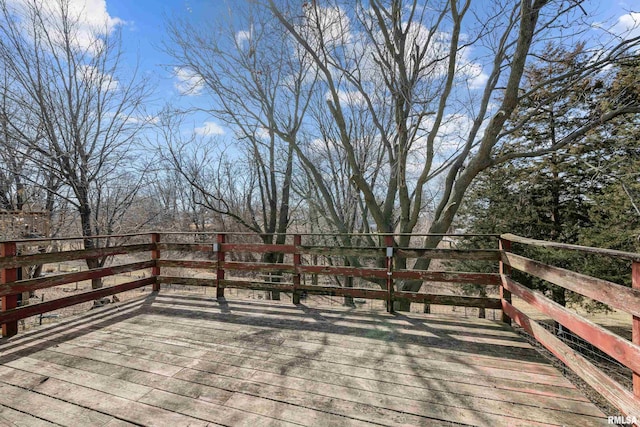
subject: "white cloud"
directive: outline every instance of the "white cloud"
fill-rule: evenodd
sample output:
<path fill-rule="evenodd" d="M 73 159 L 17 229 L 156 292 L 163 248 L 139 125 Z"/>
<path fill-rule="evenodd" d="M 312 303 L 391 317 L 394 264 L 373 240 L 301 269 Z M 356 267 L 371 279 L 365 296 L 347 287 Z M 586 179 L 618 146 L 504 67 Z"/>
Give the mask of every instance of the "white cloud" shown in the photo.
<path fill-rule="evenodd" d="M 68 0 L 68 16 L 72 22 L 77 22 L 77 27 L 72 42 L 75 46 L 86 50 L 93 55 L 102 48 L 103 44 L 101 37 L 108 35 L 118 26 L 127 23 L 120 18 L 111 16 L 107 10 L 106 0 Z M 50 33 L 51 38 L 59 44 L 63 42 L 61 31 L 62 13 L 59 3 L 54 1 L 10 0 L 9 3 L 20 15 L 25 16 L 26 12 L 35 2 L 40 7 L 44 15 L 44 24 Z M 24 28 L 28 32 L 32 32 L 31 28 L 27 23 Z"/>
<path fill-rule="evenodd" d="M 87 65 L 82 65 L 78 67 L 77 74 L 79 79 L 82 79 L 85 84 L 95 86 L 100 86 L 102 92 L 114 91 L 118 89 L 119 83 L 112 75 L 101 73 L 96 67 Z"/>
<path fill-rule="evenodd" d="M 124 23 L 124 21 L 117 17 L 113 17 L 108 13 L 106 5 L 106 0 L 69 0 L 70 8 L 71 13 L 78 16 L 82 26 L 96 28 L 104 28 L 110 33 L 115 27 Z"/>
<path fill-rule="evenodd" d="M 337 93 L 339 101 L 341 104 L 349 106 L 359 106 L 365 104 L 365 99 L 361 92 L 356 90 L 352 91 L 344 90 L 338 90 L 338 93 Z M 331 92 L 326 92 L 326 100 L 332 100 Z"/>
<path fill-rule="evenodd" d="M 159 123 L 159 118 L 156 116 L 147 115 L 149 116 L 131 116 L 127 117 L 126 122 L 132 124 L 155 124 Z"/>
<path fill-rule="evenodd" d="M 236 34 L 236 41 L 237 45 L 242 46 L 245 42 L 249 42 L 251 38 L 251 33 L 250 31 L 242 30 L 243 31 L 238 31 Z"/>
<path fill-rule="evenodd" d="M 640 36 L 640 12 L 631 12 L 626 14 L 619 17 L 617 22 L 613 28 L 613 32 L 618 35 L 625 39 L 629 39 Z"/>
<path fill-rule="evenodd" d="M 177 80 L 174 84 L 175 87 L 181 95 L 194 96 L 200 95 L 204 86 L 204 82 L 201 76 L 195 73 L 194 71 L 187 67 L 174 67 L 174 74 Z"/>
<path fill-rule="evenodd" d="M 473 125 L 472 118 L 464 114 L 447 114 L 443 119 L 436 136 L 434 140 L 434 163 L 432 169 L 439 167 L 444 161 L 454 155 L 465 145 L 467 137 Z M 412 146 L 407 159 L 407 171 L 410 177 L 416 178 L 421 173 L 426 160 L 428 131 L 423 134 L 418 135 Z M 434 122 L 431 117 L 425 120 L 424 126 L 431 131 Z"/>
<path fill-rule="evenodd" d="M 259 139 L 266 140 L 270 139 L 270 134 L 268 129 L 264 127 L 260 126 L 262 127 L 258 127 L 256 131 L 256 135 Z"/>
<path fill-rule="evenodd" d="M 370 96 L 375 100 L 375 88 L 384 88 L 386 84 L 385 75 L 389 70 L 380 67 L 376 59 L 380 54 L 375 45 L 386 47 L 385 36 L 381 30 L 363 31 L 351 21 L 346 11 L 339 7 L 323 8 L 310 2 L 303 10 L 310 25 L 298 28 L 301 33 L 312 46 L 318 43 L 321 36 L 326 50 L 332 54 L 336 50 L 341 66 L 360 78 L 365 84 L 369 83 L 372 90 Z M 438 80 L 443 79 L 448 73 L 448 59 L 451 36 L 449 32 L 429 28 L 421 22 L 403 22 L 403 26 L 406 31 L 405 61 L 410 69 L 414 69 L 416 58 L 420 57 L 420 81 L 426 85 L 436 88 L 439 84 Z M 457 52 L 456 71 L 457 76 L 466 80 L 471 90 L 483 88 L 489 77 L 480 64 L 470 56 L 472 52 L 471 47 L 463 47 Z M 340 102 L 353 106 L 363 104 L 362 95 L 341 87 Z M 366 12 L 361 18 L 372 28 L 377 28 L 376 19 L 372 12 Z M 328 66 L 336 81 L 342 79 L 342 71 Z M 305 57 L 303 53 L 296 52 L 299 58 Z M 389 52 L 383 51 L 382 55 L 391 56 Z M 469 37 L 463 34 L 462 39 Z"/>
<path fill-rule="evenodd" d="M 221 135 L 225 133 L 224 129 L 216 123 L 211 121 L 204 122 L 202 127 L 198 127 L 193 130 L 198 135 L 206 136 Z"/>
<path fill-rule="evenodd" d="M 480 89 L 484 88 L 489 78 L 489 77 L 486 73 L 482 72 L 476 76 L 469 79 L 469 88 L 472 89 Z"/>
<path fill-rule="evenodd" d="M 477 63 L 470 62 L 464 71 L 467 76 L 467 81 L 470 90 L 479 89 L 483 88 L 486 84 L 489 78 L 488 74 L 483 71 L 483 66 Z"/>
<path fill-rule="evenodd" d="M 321 40 L 324 45 L 330 49 L 333 47 L 339 46 L 349 42 L 352 34 L 350 28 L 350 20 L 345 10 L 340 7 L 324 7 L 318 6 L 313 2 L 308 2 L 303 4 L 303 13 L 308 25 L 298 28 L 312 46 L 319 46 Z"/>

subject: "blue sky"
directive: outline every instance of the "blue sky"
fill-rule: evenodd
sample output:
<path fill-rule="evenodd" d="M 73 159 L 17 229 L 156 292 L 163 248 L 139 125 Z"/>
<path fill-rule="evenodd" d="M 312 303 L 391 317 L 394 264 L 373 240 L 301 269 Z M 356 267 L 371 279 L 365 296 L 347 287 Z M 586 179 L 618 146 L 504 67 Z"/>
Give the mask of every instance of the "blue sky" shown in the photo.
<path fill-rule="evenodd" d="M 225 1 L 219 0 L 206 1 L 172 0 L 159 1 L 155 0 L 86 0 L 88 10 L 96 6 L 102 14 L 102 7 L 106 7 L 106 12 L 111 17 L 121 19 L 122 41 L 127 61 L 139 63 L 140 71 L 156 85 L 156 92 L 150 110 L 158 109 L 167 104 L 174 106 L 187 106 L 195 103 L 204 104 L 207 100 L 202 96 L 183 96 L 179 90 L 180 82 L 174 72 L 172 59 L 163 52 L 163 44 L 167 42 L 166 25 L 168 18 L 179 16 L 197 22 L 225 12 L 227 6 Z M 207 127 L 205 122 L 212 120 L 202 113 L 194 115 L 189 124 L 195 127 Z M 205 130 L 211 130 L 210 123 Z"/>
<path fill-rule="evenodd" d="M 167 41 L 165 30 L 167 20 L 176 17 L 185 17 L 196 24 L 200 21 L 208 22 L 225 13 L 228 8 L 236 7 L 243 1 L 209 0 L 71 0 L 82 4 L 88 14 L 113 20 L 121 24 L 123 44 L 127 61 L 139 61 L 141 72 L 156 84 L 157 90 L 151 110 L 159 108 L 167 103 L 177 106 L 195 104 L 206 105 L 206 95 L 196 96 L 183 96 L 180 92 L 180 80 L 176 77 L 171 60 L 162 50 L 162 44 Z M 594 18 L 596 22 L 610 18 L 617 19 L 630 11 L 640 12 L 640 6 L 640 0 L 606 1 L 593 0 L 585 8 L 590 11 L 596 9 L 600 13 Z M 214 120 L 203 114 L 197 114 L 191 120 L 191 124 L 205 133 L 213 134 L 221 132 L 221 128 L 217 127 Z M 640 13 L 634 16 L 640 21 Z"/>

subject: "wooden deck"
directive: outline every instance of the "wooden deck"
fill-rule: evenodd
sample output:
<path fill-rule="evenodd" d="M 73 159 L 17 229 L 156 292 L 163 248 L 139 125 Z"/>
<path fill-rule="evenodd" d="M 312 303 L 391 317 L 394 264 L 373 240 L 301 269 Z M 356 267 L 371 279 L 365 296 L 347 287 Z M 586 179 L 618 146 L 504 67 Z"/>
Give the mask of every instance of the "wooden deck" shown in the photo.
<path fill-rule="evenodd" d="M 606 417 L 567 380 L 511 329 L 495 321 L 415 314 L 397 315 L 336 307 L 313 308 L 269 301 L 232 300 L 221 303 L 210 297 L 158 293 L 46 327 L 0 342 L 0 425 L 55 425 L 84 426 L 157 425 L 174 426 L 225 425 L 276 426 L 299 425 L 333 426 L 380 425 L 430 426 L 451 425 L 514 426 L 555 425 L 578 426 L 606 425 Z"/>

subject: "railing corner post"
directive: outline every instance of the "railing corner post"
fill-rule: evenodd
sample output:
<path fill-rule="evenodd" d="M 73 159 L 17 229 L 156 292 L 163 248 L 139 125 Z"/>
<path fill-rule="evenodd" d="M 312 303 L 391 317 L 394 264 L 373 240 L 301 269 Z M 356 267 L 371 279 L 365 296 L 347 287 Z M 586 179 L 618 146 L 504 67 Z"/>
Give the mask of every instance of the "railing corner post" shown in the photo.
<path fill-rule="evenodd" d="M 295 251 L 293 257 L 294 268 L 293 283 L 292 302 L 297 305 L 300 304 L 300 291 L 297 289 L 300 285 L 301 275 L 299 269 L 300 264 L 301 266 L 301 255 L 300 251 L 301 239 L 301 235 L 296 233 L 293 237 L 293 243 L 295 247 Z"/>
<path fill-rule="evenodd" d="M 640 290 L 640 260 L 634 260 L 632 264 L 632 288 Z M 640 317 L 636 316 L 633 316 L 632 325 L 632 342 L 637 345 L 640 345 Z M 640 399 L 640 372 L 636 372 L 634 371 L 632 375 L 633 392 L 636 399 Z"/>
<path fill-rule="evenodd" d="M 226 235 L 223 233 L 218 233 L 216 243 L 217 241 L 217 264 L 218 262 L 216 273 L 216 298 L 220 299 L 224 297 L 224 287 L 221 282 L 225 280 L 225 272 L 224 268 L 225 254 L 223 247 L 223 245 L 226 241 Z"/>
<path fill-rule="evenodd" d="M 151 258 L 155 261 L 155 265 L 152 269 L 152 275 L 155 279 L 155 281 L 152 288 L 153 292 L 160 292 L 160 284 L 159 280 L 160 274 L 160 267 L 158 263 L 160 259 L 160 251 L 158 245 L 160 242 L 160 233 L 151 233 L 151 241 L 153 245 L 153 248 L 151 252 Z"/>
<path fill-rule="evenodd" d="M 501 303 L 503 307 L 502 312 L 502 322 L 511 325 L 513 320 L 506 314 L 505 307 L 506 303 L 511 304 L 512 302 L 511 292 L 505 288 L 502 282 L 504 280 L 503 276 L 508 276 L 511 272 L 511 267 L 504 263 L 504 253 L 501 254 L 501 259 L 499 263 L 499 273 L 501 277 L 501 282 L 499 290 L 500 294 Z M 511 249 L 511 241 L 505 239 L 501 237 L 499 240 L 499 247 L 500 251 L 505 252 L 509 252 Z"/>
<path fill-rule="evenodd" d="M 1 270 L 0 284 L 4 284 L 16 281 L 18 278 L 18 268 L 5 268 Z M 16 242 L 5 242 L 0 244 L 0 257 L 13 257 L 17 255 Z M 14 294 L 15 295 L 6 295 L 1 297 L 1 309 L 3 312 L 17 307 L 18 295 Z M 18 322 L 16 320 L 2 324 L 2 337 L 10 337 L 16 335 L 18 331 Z"/>

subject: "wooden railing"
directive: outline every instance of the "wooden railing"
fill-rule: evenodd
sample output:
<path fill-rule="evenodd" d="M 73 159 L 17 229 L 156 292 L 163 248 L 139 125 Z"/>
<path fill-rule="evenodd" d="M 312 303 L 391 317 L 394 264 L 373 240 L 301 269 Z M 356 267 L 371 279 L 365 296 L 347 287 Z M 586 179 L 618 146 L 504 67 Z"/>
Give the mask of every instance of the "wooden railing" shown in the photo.
<path fill-rule="evenodd" d="M 2 302 L 2 311 L 0 317 L 3 337 L 12 336 L 18 333 L 18 321 L 36 315 L 45 313 L 81 303 L 94 300 L 144 286 L 156 284 L 157 278 L 152 276 L 108 287 L 96 289 L 49 301 L 18 307 L 18 301 L 21 294 L 71 283 L 101 278 L 153 268 L 156 264 L 156 260 L 150 260 L 68 273 L 21 279 L 20 269 L 27 266 L 57 263 L 128 254 L 133 254 L 150 251 L 155 248 L 153 243 L 124 245 L 93 249 L 68 250 L 56 252 L 29 254 L 18 254 L 18 247 L 23 246 L 49 244 L 53 242 L 65 244 L 77 239 L 40 239 L 0 242 L 0 295 Z M 117 237 L 138 237 L 141 235 L 122 235 Z M 115 236 L 104 236 L 105 239 L 111 239 Z"/>
<path fill-rule="evenodd" d="M 514 321 L 626 415 L 640 415 L 640 254 L 630 253 L 531 240 L 512 235 L 487 235 L 488 239 L 500 237 L 495 249 L 430 249 L 394 246 L 394 235 L 377 235 L 376 240 L 383 242 L 381 246 L 355 247 L 313 245 L 308 243 L 313 236 L 301 234 L 288 236 L 288 243 L 279 245 L 250 243 L 239 233 L 207 233 L 211 243 L 183 243 L 185 233 L 152 233 L 125 236 L 136 242 L 112 247 L 88 250 L 68 250 L 48 253 L 18 254 L 18 246 L 50 242 L 55 239 L 4 242 L 0 243 L 0 296 L 3 302 L 0 317 L 3 337 L 17 334 L 19 320 L 72 305 L 146 286 L 158 292 L 163 284 L 215 287 L 217 298 L 223 298 L 227 288 L 288 292 L 294 304 L 298 304 L 303 294 L 314 295 L 346 296 L 385 301 L 387 310 L 392 312 L 395 300 L 405 300 L 417 303 L 503 310 L 502 320 L 507 323 Z M 632 263 L 633 288 L 629 288 L 604 280 L 552 266 L 518 255 L 511 250 L 512 243 L 592 253 L 625 259 Z M 545 296 L 514 281 L 510 275 L 512 270 L 518 270 L 598 301 L 633 316 L 632 341 L 619 336 L 554 302 Z M 513 305 L 512 295 L 548 316 L 633 371 L 633 392 L 611 378 L 541 325 Z M 107 277 L 142 270 L 146 277 L 45 302 L 17 307 L 18 294 L 80 281 Z M 116 262 L 121 255 L 133 255 L 143 259 L 96 269 L 18 280 L 18 269 L 25 266 L 83 260 L 92 257 L 112 257 Z M 398 281 L 410 280 L 491 286 L 499 287 L 499 297 L 479 297 L 412 292 L 396 289 Z M 400 258 L 486 261 L 495 264 L 495 273 L 398 269 Z M 366 279 L 371 287 L 347 287 L 307 284 L 305 277 L 337 276 Z M 369 265 L 320 265 L 309 262 L 319 256 L 370 260 Z M 268 253 L 284 254 L 282 263 L 270 263 L 236 260 Z M 184 269 L 202 273 L 188 278 Z M 276 281 L 264 280 L 265 275 L 276 276 Z M 171 269 L 179 273 L 166 274 Z M 196 254 L 203 259 L 192 259 Z M 65 243 L 69 239 L 56 239 Z"/>
<path fill-rule="evenodd" d="M 506 298 L 502 298 L 503 312 L 512 319 L 588 384 L 627 416 L 640 417 L 640 254 L 529 239 L 510 234 L 501 235 L 502 261 L 504 268 L 501 272 L 502 287 L 507 294 L 516 296 L 555 321 L 632 371 L 632 392 L 617 382 L 551 332 L 517 308 Z M 509 277 L 509 269 L 517 270 L 603 303 L 616 310 L 628 313 L 632 316 L 632 341 L 625 339 L 551 300 L 540 292 L 528 288 Z M 515 254 L 510 249 L 512 243 L 531 246 L 574 251 L 623 259 L 631 262 L 632 288 L 626 287 L 611 282 L 550 265 Z"/>
<path fill-rule="evenodd" d="M 371 299 L 385 300 L 388 311 L 393 311 L 393 301 L 403 299 L 417 303 L 500 309 L 501 303 L 499 298 L 459 296 L 397 291 L 394 285 L 395 280 L 413 280 L 500 286 L 500 279 L 497 273 L 452 272 L 444 271 L 401 270 L 394 268 L 394 258 L 465 259 L 499 261 L 500 250 L 465 250 L 443 249 L 400 248 L 394 246 L 391 239 L 386 247 L 334 247 L 303 245 L 302 238 L 306 235 L 293 235 L 293 244 L 274 245 L 255 243 L 228 243 L 226 234 L 218 234 L 217 244 L 159 243 L 158 248 L 160 252 L 179 252 L 210 254 L 212 261 L 193 260 L 158 259 L 159 268 L 183 268 L 216 271 L 216 279 L 205 278 L 158 275 L 158 283 L 165 283 L 216 287 L 218 297 L 224 296 L 224 289 L 231 288 L 287 292 L 291 293 L 293 302 L 298 304 L 301 293 Z M 358 277 L 386 284 L 385 288 L 368 288 L 308 285 L 301 284 L 301 275 Z M 384 259 L 385 268 L 318 265 L 303 264 L 301 260 L 303 255 L 313 255 Z M 266 264 L 268 263 L 228 261 L 226 254 L 249 253 L 253 254 L 278 253 L 293 255 L 288 263 Z M 249 272 L 290 274 L 292 280 L 276 283 L 226 277 L 227 272 Z"/>
<path fill-rule="evenodd" d="M 151 285 L 154 291 L 159 291 L 162 284 L 176 284 L 215 287 L 217 296 L 223 297 L 226 288 L 287 292 L 291 294 L 293 303 L 299 303 L 301 294 L 314 295 L 347 296 L 358 298 L 385 300 L 388 311 L 393 311 L 393 301 L 402 299 L 416 303 L 500 309 L 502 301 L 498 298 L 430 294 L 395 290 L 397 280 L 410 280 L 500 286 L 500 276 L 496 273 L 484 273 L 396 269 L 394 261 L 400 258 L 459 259 L 483 260 L 497 262 L 500 258 L 500 250 L 474 250 L 406 248 L 394 247 L 393 236 L 376 235 L 376 239 L 384 241 L 388 246 L 374 247 L 332 247 L 303 244 L 303 240 L 315 235 L 289 235 L 290 243 L 278 245 L 242 242 L 243 233 L 200 233 L 214 239 L 215 243 L 183 243 L 176 241 L 188 233 L 150 233 L 103 237 L 112 239 L 123 238 L 149 242 L 86 250 L 81 249 L 31 254 L 18 254 L 18 246 L 55 243 L 64 244 L 74 239 L 45 239 L 2 242 L 0 258 L 2 311 L 0 315 L 3 337 L 17 334 L 17 322 L 25 318 L 140 287 Z M 145 278 L 76 294 L 71 296 L 20 307 L 17 306 L 18 295 L 61 285 L 117 275 L 145 270 Z M 67 262 L 102 257 L 111 257 L 116 261 L 120 255 L 139 255 L 147 253 L 146 260 L 75 272 L 19 280 L 18 270 L 26 266 Z M 368 288 L 305 284 L 301 279 L 304 275 L 323 276 L 337 276 L 366 279 L 378 284 Z M 311 256 L 368 258 L 378 260 L 378 266 L 358 267 L 334 265 L 316 265 L 302 262 L 305 256 L 308 260 Z M 286 254 L 285 263 L 272 263 L 231 261 L 227 255 L 260 254 L 267 253 Z M 189 269 L 204 272 L 215 272 L 215 278 L 163 274 L 168 268 Z M 275 282 L 262 280 L 258 277 L 238 277 L 252 272 L 256 274 L 275 274 L 282 278 Z M 207 259 L 176 259 L 176 254 L 198 254 Z"/>

